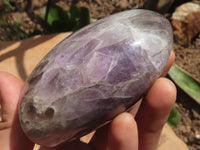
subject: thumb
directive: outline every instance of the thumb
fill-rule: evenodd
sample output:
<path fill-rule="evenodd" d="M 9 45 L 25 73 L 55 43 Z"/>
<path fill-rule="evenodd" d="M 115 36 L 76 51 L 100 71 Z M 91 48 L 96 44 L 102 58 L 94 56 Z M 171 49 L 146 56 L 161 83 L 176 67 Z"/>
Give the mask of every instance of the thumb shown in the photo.
<path fill-rule="evenodd" d="M 20 127 L 17 112 L 18 105 L 20 92 L 22 88 L 23 84 L 20 80 L 13 76 L 9 74 L 4 72 L 0 72 L 0 97 L 2 116 L 0 124 L 0 141 L 1 149 L 8 150 L 20 150 L 27 149 L 25 150 L 32 149 L 34 144 L 30 142 L 25 136 Z"/>
<path fill-rule="evenodd" d="M 13 76 L 5 72 L 0 72 L 0 99 L 2 110 L 2 118 L 0 126 L 1 131 L 3 129 L 10 128 L 13 122 L 15 114 L 17 110 L 18 101 L 20 92 L 22 87 L 23 82 L 19 80 Z"/>

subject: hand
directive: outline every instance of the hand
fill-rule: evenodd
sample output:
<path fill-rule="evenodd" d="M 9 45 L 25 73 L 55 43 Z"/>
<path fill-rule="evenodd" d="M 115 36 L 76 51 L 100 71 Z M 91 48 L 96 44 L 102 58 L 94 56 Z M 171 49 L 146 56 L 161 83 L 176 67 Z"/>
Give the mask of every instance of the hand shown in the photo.
<path fill-rule="evenodd" d="M 159 78 L 148 92 L 144 99 L 145 100 L 140 101 L 131 108 L 129 112 L 126 112 L 119 115 L 109 124 L 97 130 L 91 140 L 88 144 L 82 142 L 78 140 L 68 143 L 64 143 L 58 146 L 53 148 L 49 148 L 41 147 L 40 150 L 98 150 L 155 150 L 158 144 L 161 131 L 168 118 L 171 109 L 176 99 L 176 89 L 173 83 L 169 80 L 164 77 Z M 0 72 L 0 100 L 2 107 L 2 119 L 0 123 L 0 145 L 2 150 L 32 150 L 34 145 L 24 134 L 21 129 L 19 123 L 17 110 L 19 101 L 19 97 L 23 84 L 20 80 L 9 74 L 4 72 Z M 174 60 L 174 53 L 172 52 L 169 59 L 168 64 L 163 72 L 162 76 L 166 75 Z"/>

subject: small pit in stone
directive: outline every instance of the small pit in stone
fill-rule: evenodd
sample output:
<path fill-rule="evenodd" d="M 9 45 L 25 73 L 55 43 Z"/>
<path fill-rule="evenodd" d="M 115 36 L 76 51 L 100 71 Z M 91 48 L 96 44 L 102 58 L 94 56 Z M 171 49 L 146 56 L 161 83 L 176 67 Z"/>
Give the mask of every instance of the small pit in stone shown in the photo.
<path fill-rule="evenodd" d="M 24 123 L 28 126 L 30 123 L 31 122 L 27 121 Z"/>
<path fill-rule="evenodd" d="M 34 107 L 32 101 L 30 104 L 29 102 L 26 106 L 26 110 L 27 114 L 32 116 L 32 115 L 36 114 L 36 108 Z"/>
<path fill-rule="evenodd" d="M 48 107 L 45 112 L 45 114 L 46 118 L 51 119 L 54 115 L 54 109 L 50 107 Z"/>

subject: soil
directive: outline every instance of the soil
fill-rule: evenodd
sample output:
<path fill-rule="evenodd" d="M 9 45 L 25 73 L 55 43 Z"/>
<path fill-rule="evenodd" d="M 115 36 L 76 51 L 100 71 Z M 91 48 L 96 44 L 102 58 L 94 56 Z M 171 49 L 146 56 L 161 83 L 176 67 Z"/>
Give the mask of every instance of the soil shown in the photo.
<path fill-rule="evenodd" d="M 4 21 L 10 25 L 8 27 L 0 26 L 0 40 L 18 40 L 22 38 L 26 38 L 33 35 L 38 33 L 46 34 L 50 33 L 42 27 L 40 23 L 40 16 L 43 8 L 46 6 L 47 0 L 34 0 L 32 6 L 33 7 L 26 8 L 26 2 L 22 4 L 23 0 L 14 1 L 10 0 L 13 6 L 13 10 L 12 11 L 4 9 L 5 14 L 7 14 L 2 16 L 0 22 Z M 190 150 L 196 150 L 200 149 L 200 107 L 198 103 L 197 103 L 187 95 L 178 87 L 177 88 L 178 92 L 177 99 L 175 106 L 179 111 L 181 116 L 181 120 L 177 127 L 174 128 L 175 133 L 187 144 Z M 72 0 L 64 1 L 53 0 L 58 1 L 57 4 L 66 10 L 69 10 L 69 6 L 74 3 L 78 6 L 83 6 L 89 8 L 91 18 L 95 19 L 99 19 L 110 15 L 117 12 L 125 10 L 130 9 L 138 6 L 134 0 L 114 0 L 110 1 L 106 0 Z M 174 45 L 174 49 L 176 56 L 175 62 L 184 69 L 194 78 L 200 82 L 200 33 L 195 36 L 189 45 L 184 47 L 175 42 Z M 177 7 L 187 1 L 181 1 L 175 0 L 175 1 L 168 12 L 164 14 L 170 21 L 172 14 Z M 23 31 L 19 37 L 18 31 Z M 16 25 L 17 20 L 22 22 Z M 192 2 L 200 3 L 199 1 L 195 0 Z M 140 0 L 140 5 L 144 1 Z M 24 10 L 28 8 L 28 12 Z"/>

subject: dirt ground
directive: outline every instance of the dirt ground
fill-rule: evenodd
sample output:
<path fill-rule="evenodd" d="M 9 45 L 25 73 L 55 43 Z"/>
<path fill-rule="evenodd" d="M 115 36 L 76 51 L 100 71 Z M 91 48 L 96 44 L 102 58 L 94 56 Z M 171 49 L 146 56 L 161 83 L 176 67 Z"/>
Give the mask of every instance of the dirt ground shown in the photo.
<path fill-rule="evenodd" d="M 175 107 L 179 110 L 181 117 L 181 121 L 178 125 L 174 130 L 179 137 L 187 144 L 190 150 L 196 150 L 200 149 L 200 107 L 197 103 L 184 93 L 181 89 L 177 87 L 178 91 L 177 101 Z M 72 2 L 79 6 L 83 6 L 88 8 L 90 12 L 90 16 L 93 18 L 98 19 L 102 18 L 119 11 L 130 9 L 137 6 L 134 0 L 114 0 L 110 1 L 106 0 L 69 0 L 67 1 L 58 1 L 57 4 L 66 10 L 69 10 L 69 6 L 70 6 Z M 174 49 L 176 56 L 175 62 L 184 69 L 188 72 L 196 79 L 200 82 L 200 33 L 194 37 L 189 46 L 185 47 L 182 46 L 177 43 L 174 43 Z M 32 8 L 32 12 L 28 14 L 24 12 L 25 6 L 22 2 L 24 0 L 18 0 L 18 3 L 14 6 L 16 6 L 15 11 L 10 12 L 11 15 L 9 15 L 2 19 L 10 18 L 11 24 L 12 24 L 13 19 L 19 18 L 22 22 L 19 28 L 30 35 L 36 30 L 45 33 L 44 29 L 40 25 L 38 19 L 38 15 L 40 15 L 42 10 L 46 4 L 47 0 L 35 0 Z M 13 40 L 19 40 L 14 34 L 9 35 L 9 29 L 7 30 L 5 35 L 5 29 L 0 26 L 0 40 L 8 40 L 8 36 Z M 171 21 L 170 19 L 176 7 L 187 1 L 175 1 L 168 12 L 164 15 Z"/>

